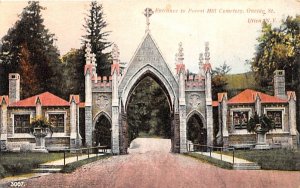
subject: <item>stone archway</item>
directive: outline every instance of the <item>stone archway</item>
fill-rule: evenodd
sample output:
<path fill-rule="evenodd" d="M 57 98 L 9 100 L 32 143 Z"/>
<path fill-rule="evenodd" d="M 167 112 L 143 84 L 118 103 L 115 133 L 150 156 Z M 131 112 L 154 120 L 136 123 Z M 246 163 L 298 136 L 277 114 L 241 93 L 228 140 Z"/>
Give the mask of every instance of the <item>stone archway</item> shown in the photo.
<path fill-rule="evenodd" d="M 204 145 L 207 145 L 207 129 L 204 117 L 203 116 L 201 113 L 195 110 L 194 109 L 187 117 L 187 139 L 190 143 L 188 144 L 198 144 L 203 146 L 198 148 L 205 148 Z"/>
<path fill-rule="evenodd" d="M 112 128 L 111 119 L 108 114 L 105 113 L 105 112 L 101 112 L 94 118 L 93 141 L 94 145 L 96 146 L 100 145 L 101 146 L 108 146 L 108 148 L 111 148 Z"/>
<path fill-rule="evenodd" d="M 134 91 L 141 81 L 148 77 L 152 78 L 160 87 L 162 90 L 167 100 L 170 114 L 169 115 L 169 119 L 173 119 L 174 117 L 174 112 L 173 105 L 174 101 L 172 101 L 172 98 L 175 98 L 174 92 L 170 86 L 166 84 L 167 82 L 161 73 L 157 70 L 152 67 L 152 66 L 149 65 L 144 67 L 141 71 L 134 76 L 132 78 L 128 83 L 126 89 L 128 90 L 124 90 L 122 96 L 125 97 L 124 100 L 124 104 L 122 118 L 121 130 L 120 139 L 120 147 L 121 153 L 127 153 L 127 151 L 130 141 L 131 141 L 128 135 L 129 126 L 127 117 L 128 105 L 131 98 L 131 95 L 133 91 Z M 174 136 L 179 134 L 180 133 L 176 134 L 173 132 L 179 130 L 174 128 L 174 121 L 173 123 L 170 121 L 171 143 L 172 147 L 170 148 L 174 148 L 173 146 L 175 142 L 174 141 Z"/>

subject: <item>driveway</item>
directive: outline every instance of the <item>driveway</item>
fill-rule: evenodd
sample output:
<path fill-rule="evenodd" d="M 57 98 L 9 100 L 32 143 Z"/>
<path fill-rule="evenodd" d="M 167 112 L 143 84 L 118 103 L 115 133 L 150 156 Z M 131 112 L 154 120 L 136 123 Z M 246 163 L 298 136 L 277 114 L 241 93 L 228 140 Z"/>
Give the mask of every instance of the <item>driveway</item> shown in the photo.
<path fill-rule="evenodd" d="M 198 187 L 229 187 L 227 188 L 241 187 L 246 188 L 261 187 L 265 188 L 270 187 L 300 188 L 300 172 L 268 171 L 261 170 L 257 171 L 249 171 L 225 170 L 183 155 L 170 153 L 170 140 L 165 139 L 145 138 L 138 138 L 131 143 L 131 148 L 128 155 L 114 156 L 108 159 L 97 161 L 84 166 L 78 169 L 74 172 L 70 174 L 53 174 L 32 179 L 25 181 L 26 187 L 118 187 L 138 188 L 149 187 Z"/>

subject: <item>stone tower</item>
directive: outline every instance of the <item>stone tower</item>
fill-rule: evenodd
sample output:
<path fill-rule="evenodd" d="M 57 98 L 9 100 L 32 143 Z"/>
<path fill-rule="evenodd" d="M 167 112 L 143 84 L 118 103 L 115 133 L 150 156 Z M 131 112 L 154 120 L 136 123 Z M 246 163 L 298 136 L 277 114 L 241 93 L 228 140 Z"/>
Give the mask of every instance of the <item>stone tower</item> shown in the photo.
<path fill-rule="evenodd" d="M 20 75 L 17 73 L 10 73 L 9 76 L 9 103 L 11 104 L 20 100 Z"/>

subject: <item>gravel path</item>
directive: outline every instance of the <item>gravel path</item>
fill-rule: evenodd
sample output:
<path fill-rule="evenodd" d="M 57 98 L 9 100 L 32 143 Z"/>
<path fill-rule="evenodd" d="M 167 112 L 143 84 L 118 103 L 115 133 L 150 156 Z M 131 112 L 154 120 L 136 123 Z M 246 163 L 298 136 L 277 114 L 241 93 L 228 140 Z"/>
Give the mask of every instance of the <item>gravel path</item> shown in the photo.
<path fill-rule="evenodd" d="M 26 187 L 117 187 L 125 187 L 132 188 L 136 187 L 140 188 L 145 187 L 198 187 L 240 187 L 247 188 L 262 187 L 266 188 L 284 187 L 286 188 L 291 187 L 300 188 L 300 172 L 264 171 L 239 171 L 222 169 L 179 154 L 175 154 L 169 153 L 170 147 L 170 140 L 162 139 L 147 139 L 139 138 L 132 143 L 129 151 L 129 155 L 116 156 L 103 160 L 88 164 L 78 169 L 74 172 L 70 174 L 53 174 L 25 181 Z"/>

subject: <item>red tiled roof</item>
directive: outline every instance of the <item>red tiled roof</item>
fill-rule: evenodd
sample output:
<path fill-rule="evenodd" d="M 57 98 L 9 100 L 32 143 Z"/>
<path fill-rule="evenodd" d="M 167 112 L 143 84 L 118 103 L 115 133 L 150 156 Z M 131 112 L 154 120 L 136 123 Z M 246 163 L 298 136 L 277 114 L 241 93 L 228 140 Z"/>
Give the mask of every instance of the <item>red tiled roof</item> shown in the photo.
<path fill-rule="evenodd" d="M 247 89 L 232 98 L 229 101 L 228 99 L 228 104 L 232 104 L 245 103 L 254 103 L 256 95 L 258 95 L 261 100 L 261 103 L 285 103 L 288 101 L 277 97 L 268 95 L 260 92 L 249 89 Z"/>
<path fill-rule="evenodd" d="M 219 104 L 219 102 L 217 101 L 212 101 L 212 105 L 213 107 L 217 107 Z"/>
<path fill-rule="evenodd" d="M 49 92 L 45 92 L 40 94 L 21 100 L 10 105 L 10 106 L 21 107 L 35 107 L 36 105 L 36 101 L 39 97 L 42 106 L 69 106 L 69 103 L 65 100 Z"/>

